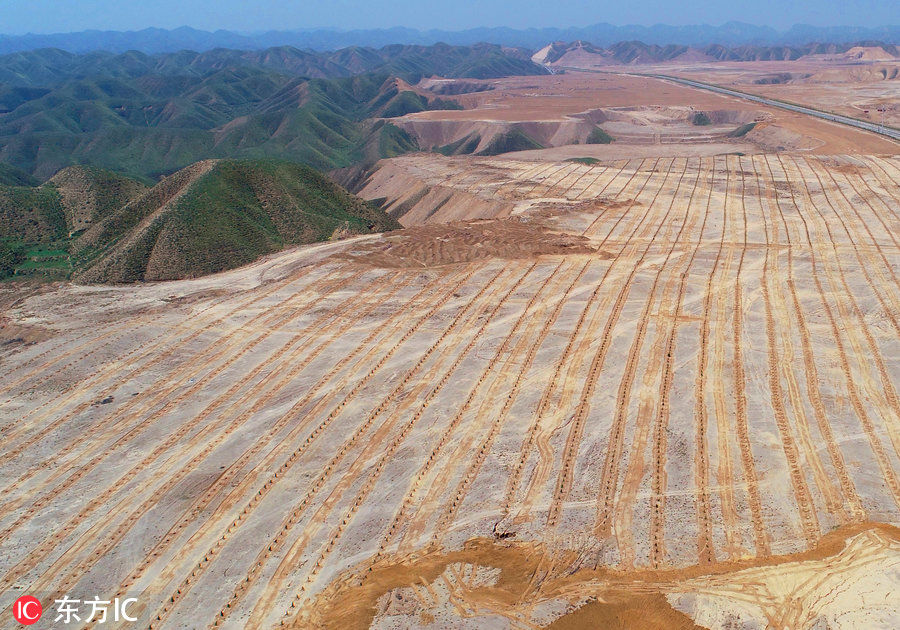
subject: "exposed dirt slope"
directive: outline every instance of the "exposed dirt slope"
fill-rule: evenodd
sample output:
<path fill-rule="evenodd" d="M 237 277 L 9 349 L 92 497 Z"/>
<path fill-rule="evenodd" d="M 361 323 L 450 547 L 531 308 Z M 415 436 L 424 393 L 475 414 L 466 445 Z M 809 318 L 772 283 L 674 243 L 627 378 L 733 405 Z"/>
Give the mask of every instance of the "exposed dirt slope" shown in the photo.
<path fill-rule="evenodd" d="M 242 268 L 197 279 L 123 287 L 62 285 L 5 305 L 10 323 L 53 332 L 51 339 L 0 351 L 0 609 L 7 610 L 22 592 L 36 593 L 47 610 L 63 595 L 109 599 L 136 594 L 140 628 L 192 628 L 401 628 L 615 628 L 617 622 L 748 630 L 897 628 L 897 531 L 874 523 L 900 524 L 900 316 L 899 158 L 776 154 L 651 158 L 598 163 L 411 155 L 394 160 L 440 188 L 514 205 L 512 220 L 421 230 L 462 261 L 453 265 L 420 254 L 418 267 L 364 265 L 345 256 L 380 241 L 404 242 L 379 234 L 291 249 Z M 517 256 L 477 256 L 488 237 L 513 244 L 514 231 L 539 224 L 591 249 L 546 253 L 528 231 Z M 216 170 L 190 174 L 182 201 Z"/>
<path fill-rule="evenodd" d="M 515 205 L 510 200 L 493 197 L 488 193 L 475 194 L 461 187 L 447 186 L 439 166 L 442 162 L 441 158 L 433 156 L 417 156 L 410 159 L 398 158 L 381 161 L 364 182 L 357 182 L 358 195 L 383 207 L 388 215 L 407 227 L 427 223 L 444 223 L 463 220 L 496 218 L 508 216 Z M 438 165 L 438 170 L 430 170 Z"/>
<path fill-rule="evenodd" d="M 595 251 L 587 239 L 576 235 L 553 232 L 535 222 L 520 218 L 416 226 L 385 235 L 382 239 L 365 243 L 346 252 L 348 259 L 383 268 L 422 268 L 496 258 L 513 259 L 526 259 L 545 254 L 587 254 Z"/>

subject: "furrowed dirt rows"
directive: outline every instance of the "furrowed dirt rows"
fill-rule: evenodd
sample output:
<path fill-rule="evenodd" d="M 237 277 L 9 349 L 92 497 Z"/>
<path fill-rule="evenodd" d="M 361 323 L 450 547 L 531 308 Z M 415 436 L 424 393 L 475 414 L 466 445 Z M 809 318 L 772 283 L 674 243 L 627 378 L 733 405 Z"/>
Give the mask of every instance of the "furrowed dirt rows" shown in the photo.
<path fill-rule="evenodd" d="M 0 487 L 0 606 L 7 608 L 22 593 L 36 594 L 47 607 L 55 597 L 133 597 L 143 627 L 362 627 L 380 612 L 337 622 L 322 617 L 323 606 L 353 592 L 388 593 L 384 576 L 395 564 L 487 545 L 500 552 L 531 545 L 530 568 L 517 604 L 462 604 L 478 571 L 460 564 L 435 585 L 436 572 L 409 585 L 415 596 L 392 614 L 401 625 L 451 591 L 447 614 L 505 617 L 510 627 L 542 628 L 548 613 L 537 605 L 554 577 L 604 569 L 624 578 L 637 571 L 698 570 L 812 550 L 835 529 L 900 523 L 900 164 L 896 157 L 781 155 L 648 158 L 593 164 L 419 155 L 386 160 L 361 194 L 403 209 L 408 222 L 454 221 L 447 199 L 458 193 L 473 217 L 482 201 L 498 214 L 475 222 L 451 222 L 423 237 L 396 233 L 330 245 L 327 254 L 305 247 L 274 256 L 263 284 L 254 266 L 207 279 L 136 287 L 110 301 L 107 288 L 81 289 L 75 307 L 59 308 L 53 290 L 29 298 L 21 312 L 40 313 L 49 339 L 5 354 L 0 379 Z M 459 234 L 479 225 L 502 235 L 514 227 L 571 239 L 554 250 L 515 243 L 488 256 Z M 573 607 L 596 587 L 573 578 L 553 596 Z M 367 264 L 366 253 L 389 238 L 400 253 L 391 265 Z M 418 186 L 442 189 L 429 200 Z"/>

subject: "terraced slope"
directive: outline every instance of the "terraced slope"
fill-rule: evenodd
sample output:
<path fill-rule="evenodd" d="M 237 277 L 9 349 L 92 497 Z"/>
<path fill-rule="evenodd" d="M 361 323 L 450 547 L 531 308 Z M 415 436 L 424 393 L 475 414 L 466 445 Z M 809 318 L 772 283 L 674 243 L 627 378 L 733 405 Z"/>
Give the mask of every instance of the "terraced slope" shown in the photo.
<path fill-rule="evenodd" d="M 641 619 L 647 627 L 726 626 L 796 628 L 840 622 L 870 627 L 890 623 L 900 547 L 900 398 L 899 159 L 761 155 L 647 159 L 590 165 L 492 159 L 398 158 L 425 179 L 474 203 L 495 199 L 509 218 L 483 223 L 427 225 L 429 240 L 373 236 L 296 251 L 221 276 L 133 289 L 63 289 L 29 299 L 9 315 L 58 331 L 53 338 L 6 356 L 0 383 L 1 478 L 0 521 L 0 606 L 9 606 L 21 587 L 43 598 L 138 596 L 141 623 L 147 627 L 390 627 L 490 625 L 533 628 L 595 619 Z M 479 226 L 520 245 L 486 257 L 466 254 L 480 243 L 460 232 Z M 565 235 L 579 246 L 548 250 L 533 231 Z M 380 266 L 385 251 L 408 265 Z"/>

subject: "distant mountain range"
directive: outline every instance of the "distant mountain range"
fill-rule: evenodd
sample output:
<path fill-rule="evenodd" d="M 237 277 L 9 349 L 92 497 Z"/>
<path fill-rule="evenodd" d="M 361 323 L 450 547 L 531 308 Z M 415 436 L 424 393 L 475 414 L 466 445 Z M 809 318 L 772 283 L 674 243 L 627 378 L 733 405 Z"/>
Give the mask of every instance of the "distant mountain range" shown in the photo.
<path fill-rule="evenodd" d="M 285 31 L 245 34 L 222 30 L 211 32 L 186 27 L 170 30 L 151 28 L 138 31 L 85 31 L 72 33 L 11 35 L 0 35 L 0 54 L 47 48 L 55 48 L 77 53 L 96 51 L 122 52 L 134 50 L 151 54 L 187 50 L 202 52 L 218 48 L 252 50 L 283 46 L 323 51 L 359 46 L 379 48 L 393 44 L 431 45 L 440 42 L 462 46 L 485 42 L 536 50 L 553 41 L 586 40 L 597 46 L 608 46 L 616 42 L 637 40 L 653 45 L 707 46 L 713 44 L 728 46 L 757 45 L 780 46 L 797 46 L 817 42 L 842 43 L 864 41 L 878 41 L 890 44 L 900 44 L 900 25 L 868 27 L 795 25 L 786 31 L 738 22 L 729 22 L 719 26 L 701 25 L 677 26 L 617 26 L 604 23 L 581 27 L 516 29 L 504 28 L 479 28 L 460 31 L 429 30 L 425 31 L 405 28 L 341 31 L 328 29 Z"/>
<path fill-rule="evenodd" d="M 503 76 L 537 74 L 545 72 L 531 63 L 531 51 L 488 44 L 453 46 L 443 44 L 427 46 L 397 44 L 378 49 L 353 47 L 331 52 L 313 52 L 289 46 L 281 46 L 261 50 L 217 49 L 201 52 L 183 50 L 176 53 L 147 54 L 137 51 L 114 53 L 103 51 L 78 54 L 51 48 L 0 55 L 0 86 L 13 87 L 53 86 L 68 80 L 100 77 L 120 79 L 130 79 L 152 75 L 163 77 L 201 77 L 228 68 L 254 68 L 294 77 L 317 78 L 337 78 L 369 73 L 389 74 L 413 81 L 425 76 L 437 75 L 450 78 L 495 78 Z M 171 84 L 173 93 L 177 92 L 177 85 Z"/>
<path fill-rule="evenodd" d="M 633 65 L 683 61 L 790 61 L 813 55 L 843 55 L 847 60 L 868 59 L 873 53 L 885 59 L 897 58 L 900 54 L 897 46 L 882 42 L 816 43 L 794 46 L 757 46 L 751 45 L 728 47 L 717 44 L 700 47 L 673 44 L 662 46 L 636 41 L 620 42 L 605 48 L 582 41 L 569 42 L 555 42 L 544 47 L 531 57 L 534 62 L 547 66 L 565 67 L 569 65 L 576 66 L 587 60 L 596 65 L 611 65 L 624 64 Z"/>

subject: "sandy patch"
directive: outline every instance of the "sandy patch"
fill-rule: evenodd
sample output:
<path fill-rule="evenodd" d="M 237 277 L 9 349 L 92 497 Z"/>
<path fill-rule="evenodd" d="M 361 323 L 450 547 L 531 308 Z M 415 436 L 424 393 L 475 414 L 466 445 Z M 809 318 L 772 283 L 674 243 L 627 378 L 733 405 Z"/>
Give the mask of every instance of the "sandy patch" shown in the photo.
<path fill-rule="evenodd" d="M 579 570 L 577 553 L 545 550 L 541 545 L 480 539 L 469 541 L 459 552 L 430 551 L 387 559 L 361 576 L 346 575 L 327 588 L 298 619 L 322 628 L 427 628 L 540 627 L 554 630 L 623 629 L 742 628 L 746 629 L 855 628 L 896 628 L 900 613 L 894 597 L 900 576 L 900 531 L 895 527 L 867 523 L 830 532 L 813 550 L 798 554 L 675 570 L 622 572 L 601 568 Z M 535 573 L 543 576 L 540 585 L 534 579 Z"/>

